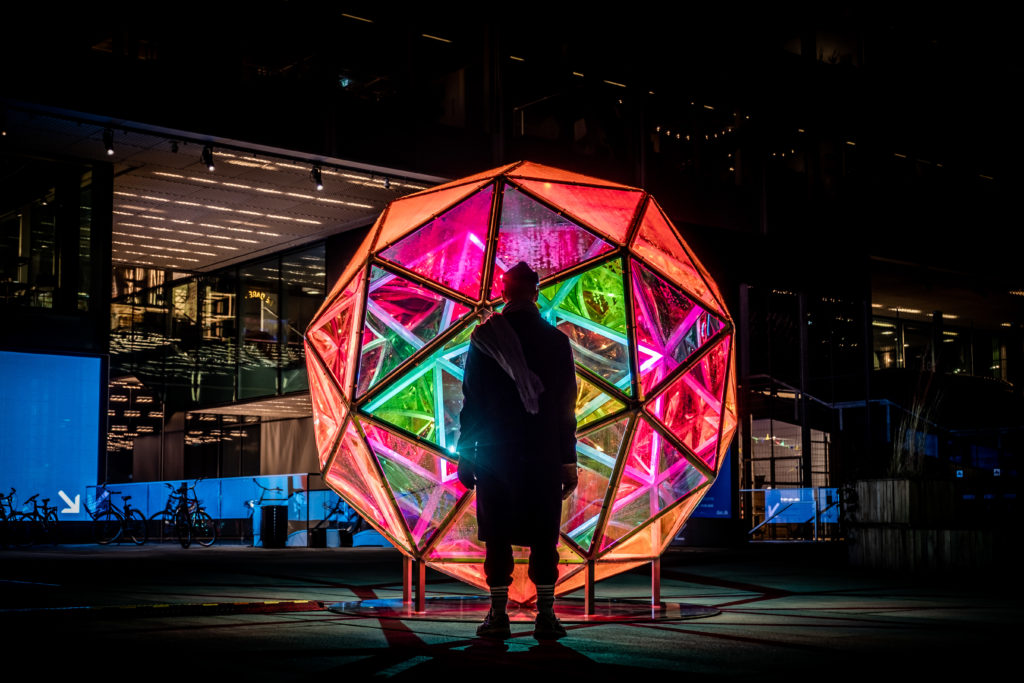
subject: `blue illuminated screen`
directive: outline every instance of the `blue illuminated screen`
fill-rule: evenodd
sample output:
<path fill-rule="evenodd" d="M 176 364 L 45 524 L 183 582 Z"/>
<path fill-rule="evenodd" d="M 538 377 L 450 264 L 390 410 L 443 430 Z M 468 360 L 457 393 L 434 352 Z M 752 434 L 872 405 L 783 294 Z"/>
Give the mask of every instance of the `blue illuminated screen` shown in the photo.
<path fill-rule="evenodd" d="M 100 426 L 101 359 L 96 357 L 39 354 L 0 351 L 0 492 L 6 495 L 12 487 L 16 489 L 15 501 L 19 510 L 26 499 L 38 493 L 38 500 L 49 497 L 51 506 L 57 505 L 60 520 L 89 520 L 85 509 L 86 487 L 96 484 L 99 456 Z"/>

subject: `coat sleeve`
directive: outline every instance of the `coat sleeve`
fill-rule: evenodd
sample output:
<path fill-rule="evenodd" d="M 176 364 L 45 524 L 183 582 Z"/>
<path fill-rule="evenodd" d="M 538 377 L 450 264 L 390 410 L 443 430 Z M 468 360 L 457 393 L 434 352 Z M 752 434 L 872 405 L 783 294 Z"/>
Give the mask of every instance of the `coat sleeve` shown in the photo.
<path fill-rule="evenodd" d="M 577 462 L 576 447 L 576 432 L 577 424 L 575 414 L 575 408 L 577 393 L 577 386 L 575 372 L 575 366 L 570 343 L 567 337 L 562 335 L 562 342 L 559 357 L 558 372 L 559 382 L 558 419 L 560 460 L 562 464 L 573 464 Z"/>
<path fill-rule="evenodd" d="M 480 386 L 480 352 L 471 344 L 468 351 L 464 368 L 463 383 L 463 406 L 461 410 L 459 419 L 460 431 L 458 442 L 458 449 L 460 460 L 465 459 L 471 461 L 475 460 L 476 442 L 480 439 L 484 416 L 481 413 Z"/>

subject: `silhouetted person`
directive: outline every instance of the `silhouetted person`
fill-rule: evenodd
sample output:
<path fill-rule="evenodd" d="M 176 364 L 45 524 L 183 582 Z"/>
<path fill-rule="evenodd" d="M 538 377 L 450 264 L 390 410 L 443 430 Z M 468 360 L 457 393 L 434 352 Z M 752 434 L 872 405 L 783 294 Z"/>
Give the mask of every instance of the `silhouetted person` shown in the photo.
<path fill-rule="evenodd" d="M 465 486 L 477 489 L 478 538 L 486 544 L 485 573 L 491 592 L 491 610 L 476 632 L 482 637 L 505 638 L 511 636 L 506 604 L 513 571 L 512 544 L 530 547 L 529 576 L 537 588 L 537 615 L 534 634 L 538 639 L 559 638 L 567 634 L 554 615 L 554 585 L 556 581 L 561 503 L 577 486 L 574 412 L 576 385 L 573 357 L 568 338 L 542 318 L 536 305 L 539 277 L 524 261 L 505 272 L 503 296 L 506 304 L 501 314 L 493 315 L 473 332 L 465 366 L 463 386 L 464 404 L 460 417 L 459 478 Z"/>

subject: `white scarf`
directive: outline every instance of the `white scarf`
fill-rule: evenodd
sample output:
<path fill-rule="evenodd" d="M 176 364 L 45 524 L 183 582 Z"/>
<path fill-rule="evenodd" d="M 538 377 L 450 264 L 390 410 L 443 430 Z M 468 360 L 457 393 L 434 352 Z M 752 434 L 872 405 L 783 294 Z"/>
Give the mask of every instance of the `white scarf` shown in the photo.
<path fill-rule="evenodd" d="M 545 389 L 540 379 L 527 365 L 519 338 L 507 320 L 500 313 L 490 316 L 486 324 L 479 325 L 471 334 L 471 342 L 483 353 L 496 361 L 515 383 L 521 400 L 528 414 L 537 414 L 539 410 L 539 396 Z M 523 308 L 514 304 L 509 304 L 503 309 L 507 312 Z M 529 306 L 536 312 L 536 308 L 530 302 Z"/>

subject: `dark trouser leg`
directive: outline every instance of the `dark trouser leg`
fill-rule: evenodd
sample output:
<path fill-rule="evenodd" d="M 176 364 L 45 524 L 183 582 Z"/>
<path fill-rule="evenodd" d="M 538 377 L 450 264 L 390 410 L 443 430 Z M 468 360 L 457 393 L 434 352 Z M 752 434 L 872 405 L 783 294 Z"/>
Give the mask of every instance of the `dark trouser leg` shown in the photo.
<path fill-rule="evenodd" d="M 558 556 L 556 544 L 539 544 L 531 546 L 528 575 L 532 582 L 536 585 L 545 585 L 554 584 L 557 580 L 558 574 L 557 570 Z"/>
<path fill-rule="evenodd" d="M 512 575 L 514 567 L 514 562 L 511 544 L 498 541 L 489 541 L 485 543 L 486 549 L 484 566 L 487 585 L 491 587 L 509 586 L 512 582 Z"/>

